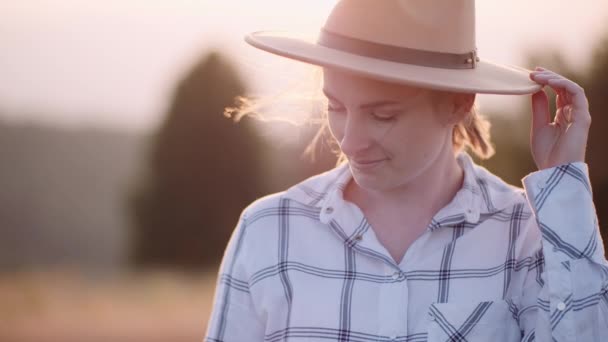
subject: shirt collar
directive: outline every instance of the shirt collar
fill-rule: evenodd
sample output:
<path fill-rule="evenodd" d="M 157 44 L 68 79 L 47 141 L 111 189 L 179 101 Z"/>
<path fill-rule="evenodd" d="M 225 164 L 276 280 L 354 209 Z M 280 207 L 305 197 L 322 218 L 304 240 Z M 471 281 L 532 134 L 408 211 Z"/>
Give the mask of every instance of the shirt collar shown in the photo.
<path fill-rule="evenodd" d="M 483 167 L 475 164 L 470 156 L 464 151 L 458 154 L 457 161 L 463 169 L 464 173 L 463 185 L 451 201 L 434 216 L 429 227 L 430 231 L 443 227 L 458 227 L 473 228 L 478 222 L 503 209 L 515 201 L 520 200 L 523 190 L 506 183 Z M 335 168 L 310 178 L 289 188 L 285 193 L 285 197 L 309 206 L 320 208 L 319 220 L 327 224 L 336 209 L 346 207 L 342 194 L 352 175 L 347 163 L 342 163 Z"/>

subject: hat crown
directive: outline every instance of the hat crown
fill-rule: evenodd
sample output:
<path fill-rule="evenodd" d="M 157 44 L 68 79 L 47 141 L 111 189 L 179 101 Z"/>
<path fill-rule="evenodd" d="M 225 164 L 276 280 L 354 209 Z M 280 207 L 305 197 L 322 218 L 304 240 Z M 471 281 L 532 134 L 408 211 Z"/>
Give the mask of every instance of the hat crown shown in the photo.
<path fill-rule="evenodd" d="M 465 53 L 475 50 L 476 46 L 475 37 L 475 4 L 473 0 L 340 0 L 330 14 L 324 26 L 325 30 L 345 36 L 376 43 L 413 49 L 458 54 Z"/>

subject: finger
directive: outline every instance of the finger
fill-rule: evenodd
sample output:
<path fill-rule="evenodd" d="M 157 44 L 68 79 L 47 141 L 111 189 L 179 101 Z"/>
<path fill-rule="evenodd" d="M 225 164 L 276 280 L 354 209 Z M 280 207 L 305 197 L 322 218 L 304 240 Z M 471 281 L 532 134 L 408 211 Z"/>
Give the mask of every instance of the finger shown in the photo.
<path fill-rule="evenodd" d="M 555 124 L 561 128 L 566 129 L 571 122 L 572 124 L 572 120 L 571 111 L 569 107 L 565 107 L 565 108 L 556 110 L 556 114 L 554 120 Z"/>
<path fill-rule="evenodd" d="M 542 84 L 548 84 L 549 79 L 554 79 L 563 81 L 565 82 L 560 82 L 563 86 L 561 87 L 568 91 L 569 95 L 571 96 L 583 94 L 584 96 L 584 90 L 578 84 L 573 81 L 566 78 L 565 77 L 547 69 L 536 67 L 542 70 L 537 72 L 532 72 L 531 76 L 537 81 Z"/>
<path fill-rule="evenodd" d="M 578 84 L 559 75 L 544 72 L 537 74 L 531 76 L 533 80 L 542 85 L 548 85 L 557 93 L 562 95 L 562 99 L 566 103 L 572 103 L 576 108 L 587 109 L 588 105 L 587 100 L 584 94 L 584 91 Z"/>
<path fill-rule="evenodd" d="M 541 80 L 545 80 L 553 78 L 560 79 L 565 79 L 563 76 L 555 74 L 556 73 L 546 72 L 533 72 L 531 75 L 533 79 Z"/>
<path fill-rule="evenodd" d="M 557 92 L 565 90 L 569 98 L 568 102 L 573 104 L 576 108 L 583 109 L 587 109 L 588 105 L 583 89 L 575 83 L 569 80 L 565 79 L 548 79 L 547 82 L 549 86 Z"/>
<path fill-rule="evenodd" d="M 536 67 L 537 69 L 541 71 L 548 72 L 552 73 L 557 74 L 557 73 L 551 70 L 544 67 Z"/>
<path fill-rule="evenodd" d="M 553 72 L 545 70 L 545 69 L 540 68 L 536 68 L 535 70 L 530 73 L 532 76 L 545 75 L 552 75 L 561 76 Z"/>
<path fill-rule="evenodd" d="M 567 93 L 568 96 L 570 96 L 570 101 L 565 104 L 561 109 L 565 115 L 565 120 L 568 124 L 573 123 L 582 127 L 588 128 L 591 122 L 591 117 L 590 113 L 588 109 L 588 102 L 583 92 L 573 97 L 571 93 Z M 564 124 L 560 122 L 560 126 Z M 581 104 L 577 102 L 584 102 Z M 556 119 L 557 122 L 557 116 Z"/>
<path fill-rule="evenodd" d="M 567 99 L 566 95 L 564 95 L 568 92 L 562 87 L 556 88 L 551 86 L 555 81 L 564 79 L 559 76 L 552 74 L 539 74 L 533 76 L 533 80 L 539 84 L 545 86 L 543 85 L 548 85 L 556 94 L 561 95 L 562 95 L 562 99 L 563 101 Z"/>
<path fill-rule="evenodd" d="M 553 78 L 568 80 L 568 79 L 561 75 L 549 70 L 544 69 L 540 70 L 531 72 L 530 77 L 534 80 L 542 81 L 543 80 L 547 80 Z"/>
<path fill-rule="evenodd" d="M 563 93 L 563 92 L 560 91 L 556 96 L 556 104 L 557 108 L 561 108 L 568 102 L 564 102 L 567 100 L 566 99 Z"/>
<path fill-rule="evenodd" d="M 539 84 L 544 85 L 548 85 L 548 80 L 551 79 L 562 79 L 564 78 L 559 75 L 553 74 L 554 73 L 540 72 L 534 72 L 529 75 L 531 79 Z"/>
<path fill-rule="evenodd" d="M 565 106 L 566 105 L 571 104 L 570 97 L 569 98 L 568 93 L 566 90 L 559 88 L 561 89 L 557 89 L 556 94 L 556 106 L 557 108 L 561 108 Z"/>
<path fill-rule="evenodd" d="M 532 101 L 533 118 L 532 119 L 532 129 L 534 132 L 546 126 L 551 123 L 551 116 L 549 110 L 548 97 L 544 90 L 541 90 L 533 94 L 531 99 Z"/>

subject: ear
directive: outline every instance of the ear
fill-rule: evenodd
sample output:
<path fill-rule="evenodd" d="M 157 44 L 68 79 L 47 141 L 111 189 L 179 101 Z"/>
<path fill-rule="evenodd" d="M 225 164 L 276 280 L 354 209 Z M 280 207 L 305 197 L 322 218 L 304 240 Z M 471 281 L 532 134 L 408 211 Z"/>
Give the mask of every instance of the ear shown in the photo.
<path fill-rule="evenodd" d="M 455 125 L 464 120 L 466 116 L 470 113 L 475 102 L 476 94 L 474 93 L 453 93 L 453 104 L 452 113 L 449 117 L 450 123 Z"/>

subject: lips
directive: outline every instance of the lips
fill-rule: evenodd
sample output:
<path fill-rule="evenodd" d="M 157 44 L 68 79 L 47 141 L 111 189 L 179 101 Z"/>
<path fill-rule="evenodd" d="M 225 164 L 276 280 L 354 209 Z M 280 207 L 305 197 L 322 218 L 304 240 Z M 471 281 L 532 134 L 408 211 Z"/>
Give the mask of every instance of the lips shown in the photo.
<path fill-rule="evenodd" d="M 375 160 L 352 160 L 354 163 L 362 165 L 373 164 L 385 160 L 383 159 L 377 159 Z"/>
<path fill-rule="evenodd" d="M 368 170 L 373 168 L 379 165 L 384 161 L 387 159 L 362 160 L 356 160 L 352 159 L 354 160 L 350 160 L 350 164 L 356 168 L 362 170 Z"/>

